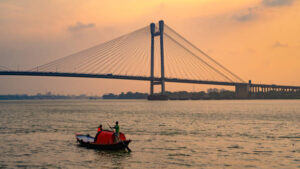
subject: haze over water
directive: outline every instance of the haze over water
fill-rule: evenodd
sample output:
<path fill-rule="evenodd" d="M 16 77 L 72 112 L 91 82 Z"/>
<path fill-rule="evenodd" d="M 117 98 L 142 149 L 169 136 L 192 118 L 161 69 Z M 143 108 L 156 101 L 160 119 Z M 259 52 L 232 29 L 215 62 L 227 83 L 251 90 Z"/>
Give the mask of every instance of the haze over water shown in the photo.
<path fill-rule="evenodd" d="M 0 168 L 34 167 L 57 168 L 300 168 L 300 100 L 246 100 L 214 101 L 168 101 L 118 100 L 34 100 L 32 101 L 0 101 Z M 124 132 L 129 139 L 133 140 L 129 146 L 133 152 L 129 154 L 124 152 L 109 152 L 97 151 L 77 146 L 74 134 L 78 133 L 95 135 L 100 122 L 107 128 L 106 121 L 112 125 L 117 119 L 120 124 L 121 132 Z"/>

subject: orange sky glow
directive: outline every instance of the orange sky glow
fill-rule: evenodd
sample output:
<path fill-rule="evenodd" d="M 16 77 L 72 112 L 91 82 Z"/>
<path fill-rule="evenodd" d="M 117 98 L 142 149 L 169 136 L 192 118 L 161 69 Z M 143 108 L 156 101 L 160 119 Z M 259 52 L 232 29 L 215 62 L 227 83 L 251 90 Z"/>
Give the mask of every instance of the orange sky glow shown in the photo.
<path fill-rule="evenodd" d="M 201 49 L 246 81 L 251 79 L 253 83 L 278 84 L 300 86 L 300 36 L 300 2 L 295 0 L 203 0 L 116 0 L 112 1 L 96 0 L 53 0 L 49 1 L 31 0 L 20 1 L 16 0 L 5 0 L 0 2 L 0 66 L 5 66 L 13 69 L 26 70 L 109 40 L 119 36 L 163 19 L 166 23 Z M 25 93 L 29 94 L 44 93 L 48 91 L 61 94 L 77 94 L 100 95 L 106 93 L 117 93 L 129 91 L 149 92 L 149 82 L 126 81 L 122 80 L 41 77 L 12 77 L 0 76 L 0 94 L 6 94 Z M 185 90 L 189 91 L 196 90 L 205 90 L 211 87 L 223 88 L 220 86 L 192 85 L 182 84 L 169 84 L 165 85 L 168 91 Z"/>

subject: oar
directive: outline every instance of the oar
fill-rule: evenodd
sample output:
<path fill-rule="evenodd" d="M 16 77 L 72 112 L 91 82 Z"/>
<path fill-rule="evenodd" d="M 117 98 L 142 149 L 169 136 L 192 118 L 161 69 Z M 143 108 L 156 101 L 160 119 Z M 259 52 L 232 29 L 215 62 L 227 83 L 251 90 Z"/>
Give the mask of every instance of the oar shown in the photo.
<path fill-rule="evenodd" d="M 113 130 L 113 128 L 108 124 L 110 123 L 106 122 L 109 127 L 109 128 Z"/>
<path fill-rule="evenodd" d="M 131 152 L 131 149 L 127 146 L 129 145 L 127 145 L 121 140 L 119 136 L 118 137 L 118 138 L 123 144 L 128 151 L 129 152 Z M 108 124 L 110 123 L 106 122 L 109 127 L 109 128 L 114 129 Z"/>

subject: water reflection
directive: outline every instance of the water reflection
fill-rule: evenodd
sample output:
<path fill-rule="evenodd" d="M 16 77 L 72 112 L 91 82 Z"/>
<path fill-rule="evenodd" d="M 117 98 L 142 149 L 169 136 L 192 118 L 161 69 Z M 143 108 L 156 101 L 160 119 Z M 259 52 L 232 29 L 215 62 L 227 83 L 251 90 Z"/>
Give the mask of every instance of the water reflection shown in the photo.
<path fill-rule="evenodd" d="M 95 159 L 94 160 L 97 164 L 98 165 L 104 167 L 104 166 L 109 167 L 115 167 L 122 168 L 126 166 L 125 162 L 123 161 L 127 161 L 132 157 L 131 153 L 126 152 L 125 150 L 123 151 L 109 151 L 93 150 L 95 155 Z"/>

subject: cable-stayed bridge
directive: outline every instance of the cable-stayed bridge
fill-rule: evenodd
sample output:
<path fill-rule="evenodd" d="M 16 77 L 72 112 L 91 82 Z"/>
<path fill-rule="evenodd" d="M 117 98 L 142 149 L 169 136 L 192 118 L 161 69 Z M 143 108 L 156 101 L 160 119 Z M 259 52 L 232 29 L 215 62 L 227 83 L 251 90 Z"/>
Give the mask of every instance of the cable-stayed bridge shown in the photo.
<path fill-rule="evenodd" d="M 157 24 L 151 23 L 150 28 L 147 26 L 109 41 L 84 50 L 40 66 L 24 71 L 19 71 L 11 70 L 4 66 L 0 66 L 0 75 L 23 76 L 48 76 L 71 77 L 98 78 L 137 80 L 150 81 L 150 94 L 149 99 L 166 99 L 165 94 L 165 82 L 204 84 L 231 86 L 235 86 L 236 92 L 238 98 L 247 98 L 249 93 L 280 92 L 290 92 L 300 94 L 300 86 L 291 86 L 260 84 L 252 84 L 250 80 L 248 83 L 194 45 L 167 25 L 162 21 Z M 161 95 L 154 95 L 154 85 L 161 85 Z"/>

